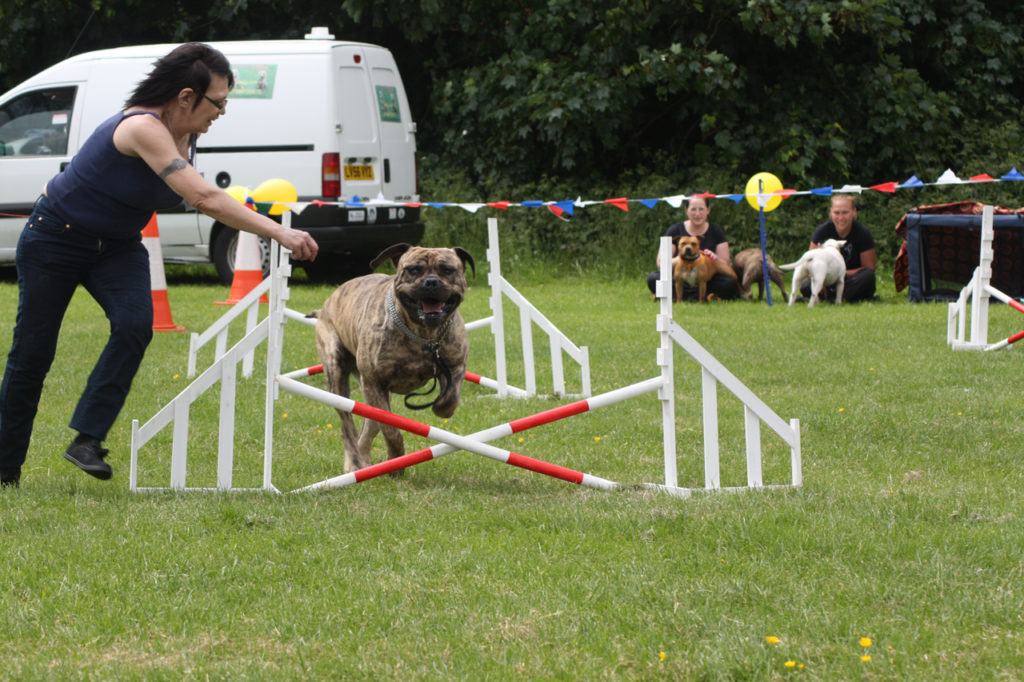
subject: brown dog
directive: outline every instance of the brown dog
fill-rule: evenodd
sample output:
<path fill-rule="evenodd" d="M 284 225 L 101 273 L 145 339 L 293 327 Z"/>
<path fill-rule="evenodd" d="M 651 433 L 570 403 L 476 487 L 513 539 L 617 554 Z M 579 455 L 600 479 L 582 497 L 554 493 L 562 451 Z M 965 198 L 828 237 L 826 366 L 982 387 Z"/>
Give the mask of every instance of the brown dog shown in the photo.
<path fill-rule="evenodd" d="M 729 265 L 720 259 L 709 257 L 702 252 L 698 237 L 684 236 L 678 240 L 677 247 L 678 257 L 673 260 L 673 278 L 675 282 L 676 301 L 681 301 L 683 297 L 683 284 L 698 288 L 698 301 L 707 303 L 707 282 L 716 274 L 724 274 L 738 281 L 737 275 Z"/>
<path fill-rule="evenodd" d="M 422 248 L 399 243 L 379 254 L 370 265 L 374 269 L 389 258 L 396 266 L 396 275 L 372 274 L 346 281 L 333 292 L 320 310 L 309 315 L 317 317 L 316 344 L 330 391 L 348 398 L 351 374 L 359 377 L 365 403 L 389 411 L 391 393 L 406 394 L 406 406 L 415 409 L 430 407 L 437 416 L 451 417 L 458 404 L 466 367 L 468 348 L 464 323 L 457 309 L 466 294 L 465 263 L 476 269 L 472 256 L 462 248 Z M 379 430 L 384 434 L 389 459 L 404 455 L 404 441 L 400 430 L 365 418 L 358 439 L 352 415 L 338 409 L 342 423 L 346 473 L 369 466 L 372 442 Z M 411 405 L 409 395 L 433 379 L 438 383 L 439 395 L 432 403 Z"/>
<path fill-rule="evenodd" d="M 740 251 L 733 257 L 733 267 L 739 279 L 741 292 L 748 301 L 751 297 L 752 285 L 756 283 L 759 290 L 759 300 L 764 300 L 763 260 L 761 248 L 749 248 Z M 781 292 L 783 300 L 788 299 L 781 270 L 776 265 L 769 255 L 767 261 L 769 268 L 769 275 L 770 281 L 775 283 Z"/>

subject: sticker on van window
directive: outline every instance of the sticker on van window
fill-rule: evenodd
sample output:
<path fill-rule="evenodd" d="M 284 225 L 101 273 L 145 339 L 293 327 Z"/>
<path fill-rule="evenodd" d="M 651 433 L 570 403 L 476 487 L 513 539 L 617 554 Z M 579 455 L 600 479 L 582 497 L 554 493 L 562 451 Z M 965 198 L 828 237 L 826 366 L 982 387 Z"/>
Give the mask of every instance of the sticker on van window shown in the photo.
<path fill-rule="evenodd" d="M 399 106 L 397 88 L 393 86 L 376 85 L 376 89 L 381 122 L 401 122 L 401 118 Z"/>
<path fill-rule="evenodd" d="M 245 65 L 233 65 L 232 70 L 235 80 L 235 84 L 229 95 L 229 99 L 271 99 L 273 95 L 277 64 L 247 64 Z"/>

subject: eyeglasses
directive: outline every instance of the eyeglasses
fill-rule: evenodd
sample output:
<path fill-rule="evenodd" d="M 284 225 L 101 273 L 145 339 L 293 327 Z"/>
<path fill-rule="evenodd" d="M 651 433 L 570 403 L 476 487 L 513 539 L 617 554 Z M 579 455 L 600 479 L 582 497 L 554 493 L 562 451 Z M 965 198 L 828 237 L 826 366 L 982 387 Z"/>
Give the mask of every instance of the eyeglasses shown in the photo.
<path fill-rule="evenodd" d="M 219 111 L 223 111 L 225 108 L 228 100 L 224 100 L 219 102 L 211 98 L 205 94 L 201 96 L 208 101 L 216 107 Z"/>

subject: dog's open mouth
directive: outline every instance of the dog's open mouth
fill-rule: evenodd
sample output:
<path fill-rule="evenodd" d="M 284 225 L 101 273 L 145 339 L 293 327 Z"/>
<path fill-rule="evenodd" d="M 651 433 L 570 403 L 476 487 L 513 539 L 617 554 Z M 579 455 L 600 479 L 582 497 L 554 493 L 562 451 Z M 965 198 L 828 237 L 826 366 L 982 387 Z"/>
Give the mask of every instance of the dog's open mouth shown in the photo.
<path fill-rule="evenodd" d="M 426 322 L 432 319 L 443 319 L 445 316 L 445 302 L 426 299 L 418 301 L 418 312 L 420 319 Z"/>
<path fill-rule="evenodd" d="M 413 319 L 428 327 L 437 327 L 443 323 L 461 303 L 461 297 L 456 294 L 445 300 L 429 298 L 416 299 L 411 297 L 401 296 L 403 305 Z"/>

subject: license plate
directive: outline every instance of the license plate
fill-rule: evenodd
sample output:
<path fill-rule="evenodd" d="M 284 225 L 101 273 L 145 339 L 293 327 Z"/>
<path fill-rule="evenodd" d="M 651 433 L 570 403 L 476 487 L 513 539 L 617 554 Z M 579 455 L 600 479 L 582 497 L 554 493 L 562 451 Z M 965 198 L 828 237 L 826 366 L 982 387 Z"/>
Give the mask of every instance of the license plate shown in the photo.
<path fill-rule="evenodd" d="M 344 180 L 374 180 L 374 169 L 372 165 L 344 165 Z"/>

